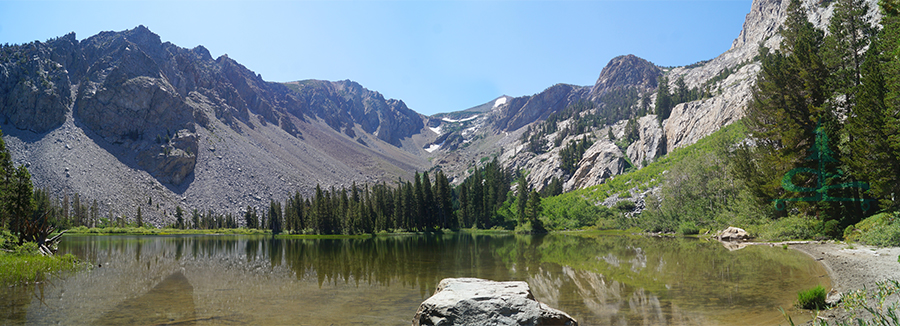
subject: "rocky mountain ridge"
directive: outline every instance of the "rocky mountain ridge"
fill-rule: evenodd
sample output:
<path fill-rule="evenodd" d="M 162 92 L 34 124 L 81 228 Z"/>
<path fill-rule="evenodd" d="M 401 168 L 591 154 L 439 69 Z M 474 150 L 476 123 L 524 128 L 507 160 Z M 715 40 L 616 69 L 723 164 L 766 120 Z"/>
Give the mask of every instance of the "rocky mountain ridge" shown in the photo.
<path fill-rule="evenodd" d="M 144 26 L 121 32 L 104 32 L 78 42 L 73 33 L 53 40 L 0 48 L 0 116 L 15 159 L 31 167 L 36 185 L 57 194 L 77 192 L 101 202 L 103 212 L 132 215 L 142 202 L 170 203 L 169 208 L 144 207 L 150 222 L 161 223 L 172 214 L 174 205 L 236 213 L 245 207 L 267 204 L 269 199 L 281 200 L 295 190 L 308 194 L 318 182 L 327 186 L 367 182 L 392 181 L 429 167 L 426 161 L 418 156 L 418 146 L 402 146 L 423 131 L 425 118 L 406 107 L 403 101 L 388 99 L 351 81 L 333 82 L 307 81 L 288 85 L 269 82 L 225 55 L 214 60 L 202 45 L 188 50 L 163 41 Z"/>
<path fill-rule="evenodd" d="M 339 187 L 357 183 L 389 182 L 428 169 L 441 169 L 457 183 L 466 177 L 472 167 L 496 158 L 508 169 L 528 171 L 528 182 L 540 190 L 554 178 L 563 181 L 564 190 L 590 187 L 633 168 L 638 168 L 679 147 L 686 146 L 741 118 L 760 67 L 755 58 L 760 45 L 776 48 L 788 1 L 754 0 L 742 29 L 729 50 L 714 59 L 685 67 L 662 68 L 631 54 L 611 59 L 592 86 L 558 84 L 532 96 L 502 97 L 467 110 L 425 117 L 408 108 L 401 100 L 389 99 L 354 82 L 310 80 L 272 84 L 226 55 L 213 59 L 202 45 L 188 50 L 163 41 L 144 26 L 121 32 L 104 32 L 80 41 L 72 34 L 42 42 L 0 48 L 0 116 L 6 140 L 16 162 L 30 166 L 36 185 L 55 193 L 77 193 L 100 201 L 101 211 L 114 215 L 133 215 L 136 207 L 143 207 L 145 219 L 158 225 L 170 222 L 175 207 L 239 214 L 246 206 L 263 207 L 270 200 L 282 200 L 295 190 L 308 195 L 316 184 Z M 665 120 L 652 113 L 659 76 L 668 76 L 670 89 L 680 77 L 688 87 L 706 90 L 710 96 L 676 105 Z M 561 169 L 563 149 L 581 138 L 592 141 L 572 170 Z M 819 27 L 826 26 L 833 7 L 805 0 L 812 21 Z"/>
<path fill-rule="evenodd" d="M 443 159 L 438 162 L 454 162 L 471 165 L 478 164 L 480 158 L 497 156 L 508 169 L 527 171 L 529 183 L 542 190 L 554 177 L 564 181 L 566 191 L 596 185 L 632 167 L 639 168 L 676 149 L 693 143 L 742 117 L 744 109 L 751 101 L 752 91 L 760 65 L 756 57 L 760 47 L 778 48 L 781 38 L 778 33 L 785 18 L 788 1 L 772 0 L 754 0 L 742 29 L 729 50 L 713 59 L 688 66 L 663 69 L 632 55 L 614 58 L 604 69 L 594 86 L 556 85 L 538 94 L 509 100 L 509 104 L 474 120 L 469 130 L 482 130 L 457 137 L 457 143 L 471 142 L 465 151 L 452 150 L 448 155 L 456 161 Z M 527 143 L 521 136 L 553 114 L 584 99 L 602 107 L 605 101 L 621 98 L 600 98 L 608 91 L 627 86 L 638 90 L 639 97 L 631 97 L 626 111 L 633 114 L 594 126 L 583 133 L 569 134 L 565 129 L 575 123 L 575 119 L 557 121 L 552 133 L 546 135 L 544 141 L 549 144 L 543 153 L 535 153 L 525 150 Z M 656 77 L 666 75 L 671 90 L 676 86 L 676 80 L 682 77 L 687 87 L 708 91 L 712 96 L 676 105 L 667 119 L 661 121 L 651 112 L 639 110 L 641 106 L 656 104 Z M 560 169 L 560 151 L 566 144 L 585 137 L 593 139 L 593 145 L 584 153 L 576 171 L 568 174 Z M 826 29 L 835 3 L 822 4 L 816 1 L 804 0 L 810 20 L 819 28 Z M 877 1 L 868 0 L 871 10 L 869 18 L 876 22 L 879 18 Z M 481 120 L 494 122 L 494 129 L 476 123 Z M 636 138 L 623 142 L 623 137 Z M 582 112 L 582 116 L 595 112 Z"/>

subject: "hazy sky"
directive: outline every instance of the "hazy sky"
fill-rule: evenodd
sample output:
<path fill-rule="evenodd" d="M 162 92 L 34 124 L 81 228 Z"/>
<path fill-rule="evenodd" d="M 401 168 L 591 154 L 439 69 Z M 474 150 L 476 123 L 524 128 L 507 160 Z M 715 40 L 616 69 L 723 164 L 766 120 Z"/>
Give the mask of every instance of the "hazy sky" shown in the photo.
<path fill-rule="evenodd" d="M 518 96 L 535 94 L 557 83 L 593 85 L 606 63 L 616 55 L 633 54 L 663 66 L 679 66 L 713 58 L 728 49 L 741 30 L 745 16 L 750 10 L 751 0 L 689 1 L 294 1 L 0 1 L 0 43 L 20 44 L 38 40 L 42 41 L 74 31 L 79 41 L 103 31 L 120 31 L 144 25 L 163 39 L 185 48 L 204 45 L 214 57 L 226 54 L 270 81 L 282 82 L 306 79 L 353 80 L 390 98 L 401 99 L 412 109 L 424 114 L 461 110 L 484 103 L 502 95 Z"/>

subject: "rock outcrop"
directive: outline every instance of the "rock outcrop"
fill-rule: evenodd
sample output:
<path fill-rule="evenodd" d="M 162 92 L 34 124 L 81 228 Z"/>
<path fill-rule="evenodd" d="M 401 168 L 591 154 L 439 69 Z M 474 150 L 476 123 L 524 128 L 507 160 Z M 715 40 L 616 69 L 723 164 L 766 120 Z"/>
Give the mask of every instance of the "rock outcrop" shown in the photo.
<path fill-rule="evenodd" d="M 652 90 L 657 87 L 657 78 L 663 74 L 660 68 L 648 61 L 631 54 L 612 58 L 603 69 L 600 75 L 591 90 L 589 98 L 593 101 L 600 101 L 603 94 L 613 89 L 634 87 L 644 91 Z"/>
<path fill-rule="evenodd" d="M 59 126 L 65 121 L 65 116 L 71 103 L 69 74 L 64 64 L 67 60 L 68 51 L 77 43 L 74 34 L 69 34 L 64 37 L 49 41 L 47 43 L 35 42 L 19 46 L 0 49 L 0 114 L 6 122 L 20 129 L 42 133 Z"/>
<path fill-rule="evenodd" d="M 436 325 L 446 326 L 453 325 L 577 325 L 577 321 L 567 314 L 537 301 L 526 282 L 500 282 L 471 278 L 447 278 L 439 283 L 434 295 L 421 304 L 412 322 L 412 326 Z"/>
<path fill-rule="evenodd" d="M 721 241 L 740 241 L 752 239 L 748 232 L 740 228 L 734 227 L 729 227 L 724 230 L 716 234 L 715 238 Z"/>
<path fill-rule="evenodd" d="M 648 115 L 637 119 L 639 138 L 626 149 L 626 154 L 634 165 L 638 168 L 644 167 L 646 163 L 652 162 L 652 160 L 667 153 L 667 147 L 666 136 L 658 120 L 656 115 Z"/>
<path fill-rule="evenodd" d="M 492 125 L 500 131 L 511 131 L 519 129 L 536 121 L 544 120 L 551 114 L 559 111 L 587 97 L 591 90 L 589 87 L 578 86 L 565 84 L 558 84 L 548 88 L 540 93 L 530 96 L 518 97 L 510 99 L 501 109 L 498 115 L 492 118 Z"/>
<path fill-rule="evenodd" d="M 600 184 L 613 176 L 623 173 L 628 165 L 622 152 L 617 145 L 607 140 L 598 140 L 584 153 L 577 169 L 569 180 L 564 183 L 563 191 L 566 191 L 588 187 Z"/>

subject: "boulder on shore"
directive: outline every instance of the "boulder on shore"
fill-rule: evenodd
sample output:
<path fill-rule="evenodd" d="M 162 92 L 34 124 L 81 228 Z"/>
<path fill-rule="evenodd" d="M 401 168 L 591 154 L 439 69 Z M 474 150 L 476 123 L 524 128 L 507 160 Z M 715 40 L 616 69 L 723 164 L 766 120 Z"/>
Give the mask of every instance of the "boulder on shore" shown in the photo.
<path fill-rule="evenodd" d="M 527 283 L 522 281 L 500 282 L 474 278 L 446 278 L 439 283 L 434 295 L 424 301 L 420 306 L 412 322 L 412 326 L 427 325 L 566 325 L 576 326 L 578 322 L 566 313 L 536 301 Z"/>
<path fill-rule="evenodd" d="M 752 238 L 747 231 L 740 228 L 734 227 L 729 227 L 724 230 L 718 233 L 715 238 L 721 241 L 739 241 L 748 240 Z"/>

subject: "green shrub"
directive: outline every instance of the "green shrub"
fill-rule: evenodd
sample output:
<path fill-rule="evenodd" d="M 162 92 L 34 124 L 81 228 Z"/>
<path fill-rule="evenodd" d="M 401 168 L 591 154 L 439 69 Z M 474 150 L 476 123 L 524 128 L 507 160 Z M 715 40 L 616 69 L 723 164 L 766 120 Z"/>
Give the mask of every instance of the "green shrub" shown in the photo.
<path fill-rule="evenodd" d="M 679 224 L 677 231 L 678 234 L 685 235 L 694 235 L 699 234 L 699 228 L 694 221 L 684 221 Z"/>
<path fill-rule="evenodd" d="M 34 255 L 38 254 L 38 244 L 34 242 L 26 242 L 21 245 L 16 247 L 15 252 L 20 255 Z"/>
<path fill-rule="evenodd" d="M 826 308 L 825 300 L 826 298 L 826 292 L 825 288 L 820 285 L 812 289 L 804 291 L 800 291 L 798 294 L 798 303 L 799 307 L 803 309 L 816 310 L 820 310 Z"/>
<path fill-rule="evenodd" d="M 896 246 L 900 245 L 900 221 L 897 221 L 897 213 L 880 213 L 869 217 L 852 226 L 847 227 L 844 232 L 845 241 L 855 241 L 871 245 L 880 246 Z"/>
<path fill-rule="evenodd" d="M 0 249 L 11 250 L 16 250 L 17 237 L 12 234 L 8 230 L 2 229 L 0 232 Z"/>
<path fill-rule="evenodd" d="M 822 225 L 818 220 L 800 215 L 792 215 L 771 221 L 762 226 L 759 231 L 759 237 L 763 239 L 775 241 L 780 240 L 797 240 L 812 239 L 817 236 L 816 230 Z"/>

